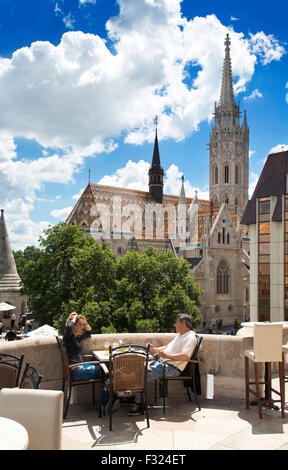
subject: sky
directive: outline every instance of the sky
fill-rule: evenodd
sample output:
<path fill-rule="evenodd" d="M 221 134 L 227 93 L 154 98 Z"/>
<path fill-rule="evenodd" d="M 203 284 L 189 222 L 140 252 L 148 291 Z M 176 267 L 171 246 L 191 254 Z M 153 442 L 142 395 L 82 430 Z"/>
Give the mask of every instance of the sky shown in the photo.
<path fill-rule="evenodd" d="M 155 130 L 154 118 L 158 115 L 158 134 L 161 163 L 165 172 L 164 193 L 176 195 L 180 193 L 182 173 L 185 178 L 186 195 L 193 197 L 197 188 L 199 198 L 209 199 L 209 154 L 207 146 L 213 119 L 214 104 L 219 101 L 225 37 L 228 32 L 231 40 L 231 54 L 235 100 L 240 102 L 241 113 L 246 110 L 250 132 L 249 193 L 251 197 L 268 154 L 288 148 L 288 73 L 287 2 L 275 0 L 272 9 L 263 8 L 263 1 L 250 2 L 171 0 L 28 0 L 0 0 L 0 205 L 4 212 L 12 247 L 15 251 L 38 243 L 39 235 L 49 226 L 66 219 L 87 185 L 90 171 L 91 182 L 148 191 L 148 170 L 152 159 Z"/>

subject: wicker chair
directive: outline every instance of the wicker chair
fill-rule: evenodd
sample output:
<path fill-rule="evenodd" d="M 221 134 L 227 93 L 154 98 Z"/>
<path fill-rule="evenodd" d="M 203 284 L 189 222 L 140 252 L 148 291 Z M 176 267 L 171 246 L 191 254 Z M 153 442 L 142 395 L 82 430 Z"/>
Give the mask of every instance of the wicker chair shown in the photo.
<path fill-rule="evenodd" d="M 97 361 L 90 361 L 78 363 L 70 365 L 67 354 L 66 349 L 62 341 L 57 336 L 56 338 L 61 354 L 63 369 L 63 377 L 62 390 L 64 394 L 64 407 L 63 416 L 65 420 L 67 414 L 71 396 L 72 387 L 90 384 L 92 385 L 93 400 L 93 404 L 95 404 L 95 392 L 94 388 L 95 384 L 100 384 L 99 411 L 99 417 L 102 417 L 102 387 L 104 383 L 104 373 L 101 371 L 107 372 L 107 368 L 102 364 Z M 77 381 L 73 380 L 72 370 L 79 365 L 83 365 L 86 364 L 100 364 L 100 378 L 96 378 L 92 379 Z"/>
<path fill-rule="evenodd" d="M 199 376 L 199 351 L 203 338 L 196 334 L 196 346 L 185 368 L 179 376 L 173 377 L 165 377 L 165 368 L 163 368 L 163 376 L 159 378 L 159 382 L 162 381 L 163 383 L 163 412 L 165 415 L 166 405 L 165 395 L 166 389 L 166 383 L 167 385 L 167 397 L 168 395 L 168 385 L 169 381 L 182 381 L 186 389 L 186 391 L 189 401 L 191 401 L 191 396 L 189 392 L 189 388 L 190 388 L 194 396 L 198 408 L 201 412 L 201 408 L 197 396 L 197 374 Z M 155 402 L 156 400 L 156 394 L 157 388 L 156 387 L 157 383 L 155 383 Z M 201 390 L 200 381 L 199 379 L 198 387 L 198 391 Z"/>
<path fill-rule="evenodd" d="M 148 413 L 146 393 L 147 379 L 147 369 L 150 346 L 146 347 L 135 345 L 125 345 L 125 349 L 123 352 L 123 347 L 109 348 L 109 369 L 110 373 L 109 394 L 109 413 L 110 415 L 109 428 L 112 432 L 112 402 L 113 396 L 119 392 L 123 392 L 127 391 L 134 392 L 142 392 L 144 408 L 146 412 L 147 427 L 150 426 Z"/>
<path fill-rule="evenodd" d="M 5 388 L 10 388 L 17 387 L 19 383 L 19 379 L 24 358 L 24 354 L 19 357 L 13 355 L 0 353 L 0 389 Z"/>
<path fill-rule="evenodd" d="M 27 363 L 24 370 L 20 383 L 19 387 L 22 388 L 29 388 L 38 389 L 41 381 L 42 380 L 42 376 L 39 371 L 35 366 L 32 366 L 28 363 Z"/>

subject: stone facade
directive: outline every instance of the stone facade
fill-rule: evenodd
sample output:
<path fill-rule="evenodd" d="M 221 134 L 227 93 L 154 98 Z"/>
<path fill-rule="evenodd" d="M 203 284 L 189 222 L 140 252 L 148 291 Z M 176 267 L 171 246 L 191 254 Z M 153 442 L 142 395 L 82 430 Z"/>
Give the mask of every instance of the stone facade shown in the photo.
<path fill-rule="evenodd" d="M 22 295 L 20 291 L 20 278 L 17 272 L 16 266 L 12 250 L 10 244 L 8 233 L 5 222 L 4 215 L 4 209 L 1 210 L 0 225 L 0 302 L 4 302 L 17 308 L 6 312 L 2 311 L 0 314 L 4 328 L 10 327 L 10 315 L 13 311 L 16 315 L 16 326 L 17 324 L 17 319 L 20 313 L 25 313 L 27 301 L 27 297 Z"/>

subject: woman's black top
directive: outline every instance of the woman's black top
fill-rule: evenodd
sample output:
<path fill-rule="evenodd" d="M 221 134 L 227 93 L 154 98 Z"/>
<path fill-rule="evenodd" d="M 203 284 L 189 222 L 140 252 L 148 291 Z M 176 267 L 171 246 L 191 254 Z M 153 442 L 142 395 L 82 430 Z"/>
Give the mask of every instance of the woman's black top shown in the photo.
<path fill-rule="evenodd" d="M 69 357 L 70 364 L 78 363 L 83 361 L 83 357 L 82 359 L 81 352 L 82 348 L 81 341 L 91 336 L 92 330 L 86 331 L 78 336 L 75 336 L 72 331 L 75 322 L 71 321 L 66 325 L 64 334 L 63 339 L 64 344 Z"/>

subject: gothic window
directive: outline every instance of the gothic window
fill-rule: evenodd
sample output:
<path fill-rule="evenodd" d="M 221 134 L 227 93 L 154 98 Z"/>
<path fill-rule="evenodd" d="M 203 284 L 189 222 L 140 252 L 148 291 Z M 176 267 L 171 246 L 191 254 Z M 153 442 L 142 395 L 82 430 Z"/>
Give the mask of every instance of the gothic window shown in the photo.
<path fill-rule="evenodd" d="M 215 166 L 214 171 L 214 184 L 218 184 L 218 166 Z"/>
<path fill-rule="evenodd" d="M 231 244 L 230 243 L 230 235 L 231 234 L 227 233 L 227 245 Z"/>
<path fill-rule="evenodd" d="M 230 203 L 229 202 L 229 199 L 227 195 L 225 195 L 223 199 L 226 204 Z"/>
<path fill-rule="evenodd" d="M 229 292 L 229 272 L 227 267 L 224 261 L 222 259 L 219 264 L 217 268 L 217 294 L 228 294 Z"/>
<path fill-rule="evenodd" d="M 222 243 L 225 244 L 225 229 L 223 226 L 222 233 Z"/>
<path fill-rule="evenodd" d="M 218 244 L 222 243 L 221 242 L 221 234 L 222 233 L 218 232 Z"/>
<path fill-rule="evenodd" d="M 239 184 L 239 169 L 237 165 L 236 164 L 235 171 L 235 184 Z"/>
<path fill-rule="evenodd" d="M 224 183 L 229 183 L 229 166 L 227 165 L 225 165 L 224 170 Z"/>

